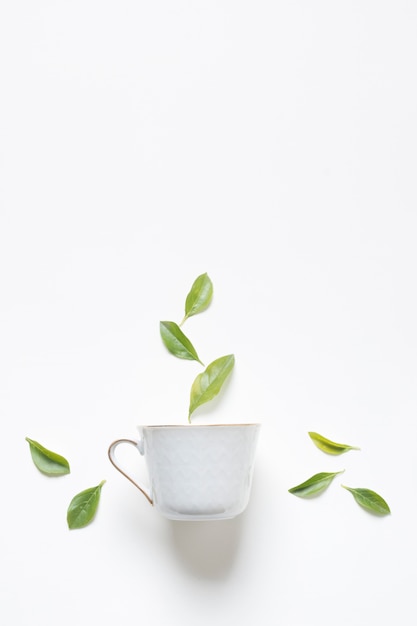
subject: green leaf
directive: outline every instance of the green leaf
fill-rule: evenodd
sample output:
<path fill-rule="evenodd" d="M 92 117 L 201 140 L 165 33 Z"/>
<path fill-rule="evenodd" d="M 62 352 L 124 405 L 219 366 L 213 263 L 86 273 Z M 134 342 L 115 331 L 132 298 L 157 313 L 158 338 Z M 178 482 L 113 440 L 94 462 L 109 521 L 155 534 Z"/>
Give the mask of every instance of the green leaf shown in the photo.
<path fill-rule="evenodd" d="M 99 485 L 85 490 L 77 494 L 71 501 L 67 511 L 67 521 L 69 529 L 77 529 L 82 528 L 91 523 L 95 516 L 100 499 L 101 489 L 106 480 L 103 480 Z"/>
<path fill-rule="evenodd" d="M 346 452 L 350 450 L 361 450 L 359 448 L 352 446 L 346 444 L 336 443 L 330 440 L 315 432 L 309 432 L 308 434 L 314 443 L 319 449 L 328 454 L 335 455 L 339 455 Z"/>
<path fill-rule="evenodd" d="M 204 365 L 199 358 L 195 349 L 190 341 L 175 322 L 165 321 L 160 321 L 160 333 L 164 344 L 169 351 L 178 358 L 189 360 L 195 360 Z"/>
<path fill-rule="evenodd" d="M 24 439 L 29 443 L 32 459 L 39 471 L 49 476 L 58 476 L 68 474 L 70 473 L 70 467 L 68 462 L 64 457 L 49 450 L 37 442 L 27 437 Z"/>
<path fill-rule="evenodd" d="M 206 272 L 196 278 L 186 298 L 185 307 L 185 315 L 180 325 L 181 325 L 190 317 L 205 310 L 209 305 L 212 299 L 213 293 L 213 284 Z"/>
<path fill-rule="evenodd" d="M 343 488 L 351 492 L 355 500 L 361 507 L 370 512 L 380 515 L 387 515 L 391 513 L 390 509 L 386 501 L 374 491 L 364 488 L 352 488 L 342 485 Z"/>
<path fill-rule="evenodd" d="M 225 381 L 230 374 L 234 366 L 235 359 L 233 354 L 218 358 L 208 365 L 204 372 L 197 376 L 192 385 L 190 394 L 189 417 L 187 417 L 191 423 L 191 415 L 198 407 L 214 398 L 220 391 Z"/>
<path fill-rule="evenodd" d="M 319 473 L 314 475 L 304 482 L 290 489 L 289 492 L 300 497 L 307 498 L 318 495 L 324 491 L 330 484 L 335 477 L 335 476 L 344 472 L 344 470 L 332 473 Z"/>

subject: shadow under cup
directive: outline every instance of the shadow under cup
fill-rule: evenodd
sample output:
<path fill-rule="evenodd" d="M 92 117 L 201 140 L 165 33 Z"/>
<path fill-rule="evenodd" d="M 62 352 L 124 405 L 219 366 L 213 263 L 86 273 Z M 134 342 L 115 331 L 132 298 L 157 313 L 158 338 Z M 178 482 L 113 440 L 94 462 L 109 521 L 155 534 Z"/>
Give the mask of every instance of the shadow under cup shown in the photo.
<path fill-rule="evenodd" d="M 229 424 L 223 425 L 145 426 L 139 426 L 140 437 L 138 440 L 128 439 L 118 439 L 110 445 L 108 453 L 111 463 L 141 491 L 152 505 L 165 517 L 176 520 L 211 520 L 232 518 L 243 512 L 249 501 L 257 442 L 261 424 Z M 115 450 L 122 443 L 133 445 L 145 459 L 149 477 L 149 488 L 137 482 L 122 469 L 115 456 Z"/>

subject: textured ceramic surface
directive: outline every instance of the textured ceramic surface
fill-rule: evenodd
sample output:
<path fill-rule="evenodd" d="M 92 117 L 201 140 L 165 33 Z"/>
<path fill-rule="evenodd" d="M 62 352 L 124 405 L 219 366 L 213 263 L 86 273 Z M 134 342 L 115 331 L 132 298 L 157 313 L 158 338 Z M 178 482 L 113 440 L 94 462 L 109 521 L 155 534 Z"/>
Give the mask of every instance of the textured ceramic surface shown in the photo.
<path fill-rule="evenodd" d="M 257 441 L 260 428 L 260 424 L 241 424 L 235 425 L 181 426 L 145 426 L 139 428 L 140 440 L 116 440 L 109 448 L 110 459 L 117 469 L 136 485 L 161 514 L 170 519 L 189 520 L 227 519 L 238 515 L 246 508 L 250 494 Z M 132 443 L 145 458 L 149 475 L 149 488 L 138 484 L 120 468 L 114 454 L 115 448 L 122 443 Z"/>

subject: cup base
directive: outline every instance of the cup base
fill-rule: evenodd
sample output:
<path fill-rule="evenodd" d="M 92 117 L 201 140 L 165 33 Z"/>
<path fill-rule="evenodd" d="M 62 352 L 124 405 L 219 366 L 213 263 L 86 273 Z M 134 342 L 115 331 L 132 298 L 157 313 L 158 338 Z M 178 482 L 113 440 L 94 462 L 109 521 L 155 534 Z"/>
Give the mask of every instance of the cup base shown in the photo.
<path fill-rule="evenodd" d="M 168 519 L 176 521 L 210 521 L 225 520 L 234 518 L 241 514 L 245 510 L 246 506 L 236 506 L 225 509 L 215 509 L 208 511 L 186 510 L 176 511 L 155 505 L 161 515 Z"/>
<path fill-rule="evenodd" d="M 226 513 L 212 514 L 180 514 L 168 513 L 160 512 L 163 517 L 172 521 L 199 522 L 215 521 L 228 520 L 237 517 L 241 513 L 234 513 L 230 514 Z"/>

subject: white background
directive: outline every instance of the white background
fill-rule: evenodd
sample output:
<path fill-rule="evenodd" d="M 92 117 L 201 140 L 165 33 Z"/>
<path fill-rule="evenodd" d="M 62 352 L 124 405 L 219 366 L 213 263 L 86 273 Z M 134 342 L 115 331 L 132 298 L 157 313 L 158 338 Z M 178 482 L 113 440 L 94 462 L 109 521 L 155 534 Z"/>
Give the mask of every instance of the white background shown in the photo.
<path fill-rule="evenodd" d="M 417 4 L 411 1 L 208 1 L 4 0 L 0 1 L 0 316 L 1 512 L 0 612 L 9 626 L 117 624 L 317 626 L 415 625 L 417 344 L 416 250 Z M 196 275 L 207 271 L 215 284 L 212 307 L 183 327 L 205 362 L 233 351 L 236 369 L 221 399 L 195 417 L 195 423 L 262 422 L 250 505 L 244 514 L 234 520 L 210 523 L 173 522 L 163 519 L 109 463 L 106 447 L 118 436 L 135 437 L 137 424 L 186 423 L 189 389 L 200 365 L 175 359 L 165 351 L 159 336 L 159 319 L 181 321 L 185 297 Z M 68 531 L 65 512 L 73 494 L 106 479 L 96 520 L 85 529 Z M 32 463 L 26 436 L 69 458 L 72 474 L 54 479 L 41 475 Z M 388 501 L 393 515 L 380 519 L 362 510 L 341 484 L 375 489 Z M 346 469 L 320 497 L 306 502 L 287 490 L 317 472 Z M 362 449 L 337 458 L 323 455 L 308 438 L 310 430 Z"/>

